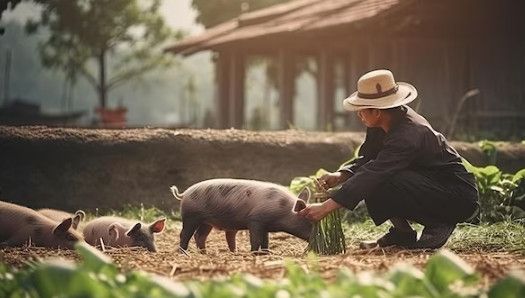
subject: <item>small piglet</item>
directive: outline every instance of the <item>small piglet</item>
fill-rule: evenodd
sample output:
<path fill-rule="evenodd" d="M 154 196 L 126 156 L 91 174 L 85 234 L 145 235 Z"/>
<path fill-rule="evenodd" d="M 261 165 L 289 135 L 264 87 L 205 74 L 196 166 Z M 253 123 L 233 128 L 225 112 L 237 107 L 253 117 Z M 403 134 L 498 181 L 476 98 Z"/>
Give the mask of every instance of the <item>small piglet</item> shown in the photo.
<path fill-rule="evenodd" d="M 107 216 L 94 219 L 86 224 L 83 231 L 86 242 L 91 245 L 96 246 L 100 244 L 100 240 L 101 238 L 105 246 L 116 247 L 144 247 L 150 251 L 156 252 L 156 247 L 154 243 L 154 234 L 162 232 L 165 227 L 166 218 L 162 218 L 157 220 L 151 224 L 145 224 L 138 221 L 134 221 L 118 217 Z"/>
<path fill-rule="evenodd" d="M 302 193 L 299 198 L 284 187 L 276 184 L 252 180 L 230 179 L 211 179 L 194 184 L 181 194 L 175 186 L 171 187 L 173 195 L 181 201 L 181 212 L 183 227 L 180 236 L 180 249 L 187 250 L 190 238 L 194 235 L 198 249 L 204 250 L 206 239 L 213 227 L 226 231 L 226 238 L 230 251 L 234 252 L 236 247 L 235 237 L 238 230 L 249 229 L 250 235 L 251 252 L 257 252 L 260 248 L 263 252 L 268 250 L 268 232 L 283 231 L 305 240 L 309 239 L 312 228 L 312 223 L 295 212 L 305 207 L 305 199 L 310 196 L 309 191 Z"/>
<path fill-rule="evenodd" d="M 72 219 L 72 228 L 76 230 L 77 229 L 79 224 L 85 217 L 85 212 L 81 210 L 78 210 L 73 214 L 60 210 L 53 209 L 49 209 L 45 208 L 47 209 L 41 209 L 37 210 L 38 212 L 46 217 L 51 219 L 57 222 L 61 222 L 65 219 L 70 218 Z"/>
<path fill-rule="evenodd" d="M 59 222 L 49 219 L 36 211 L 26 207 L 6 202 L 0 201 L 0 247 L 4 247 L 21 246 L 29 243 L 34 246 L 54 248 L 59 248 L 72 249 L 77 242 L 84 241 L 82 235 L 72 229 L 72 218 L 67 218 Z"/>

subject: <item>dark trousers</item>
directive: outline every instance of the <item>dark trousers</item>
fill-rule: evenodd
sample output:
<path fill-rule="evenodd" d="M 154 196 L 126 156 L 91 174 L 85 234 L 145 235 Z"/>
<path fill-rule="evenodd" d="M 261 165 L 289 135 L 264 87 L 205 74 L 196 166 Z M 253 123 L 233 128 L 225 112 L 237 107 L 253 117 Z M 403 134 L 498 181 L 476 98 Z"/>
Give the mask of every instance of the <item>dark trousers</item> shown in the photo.
<path fill-rule="evenodd" d="M 453 224 L 467 220 L 478 210 L 478 194 L 473 175 L 466 172 L 443 174 L 406 170 L 395 174 L 387 180 L 375 191 L 364 199 L 370 216 L 377 226 L 392 218 L 398 218 L 405 219 L 425 225 L 444 223 Z"/>

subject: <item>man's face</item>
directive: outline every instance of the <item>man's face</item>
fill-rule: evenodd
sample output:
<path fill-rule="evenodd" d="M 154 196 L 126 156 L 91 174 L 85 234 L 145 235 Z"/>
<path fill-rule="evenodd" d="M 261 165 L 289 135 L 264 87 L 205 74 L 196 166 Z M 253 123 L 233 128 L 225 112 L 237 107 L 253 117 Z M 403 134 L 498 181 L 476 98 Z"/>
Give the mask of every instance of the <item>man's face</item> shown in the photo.
<path fill-rule="evenodd" d="M 357 111 L 357 114 L 360 119 L 365 126 L 370 127 L 377 127 L 380 119 L 380 114 L 381 116 L 380 110 L 376 109 L 365 109 Z"/>

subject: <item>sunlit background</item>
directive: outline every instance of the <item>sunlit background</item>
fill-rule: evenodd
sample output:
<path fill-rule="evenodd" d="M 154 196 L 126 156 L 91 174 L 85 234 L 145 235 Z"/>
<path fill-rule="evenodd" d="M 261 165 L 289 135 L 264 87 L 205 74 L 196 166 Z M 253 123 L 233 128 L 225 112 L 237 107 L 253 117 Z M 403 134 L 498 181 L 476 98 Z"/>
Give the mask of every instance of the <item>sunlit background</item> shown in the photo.
<path fill-rule="evenodd" d="M 128 109 L 127 118 L 127 126 L 184 126 L 199 127 L 203 125 L 204 115 L 212 107 L 213 93 L 213 74 L 210 53 L 203 53 L 184 59 L 178 59 L 175 66 L 147 74 L 139 80 L 134 80 L 116 89 L 109 94 L 108 106 L 113 107 L 121 105 Z M 1 21 L 7 31 L 0 38 L 0 64 L 2 68 L 0 75 L 1 89 L 4 89 L 6 53 L 9 49 L 12 53 L 9 93 L 9 100 L 19 100 L 40 105 L 41 112 L 55 114 L 64 112 L 81 111 L 86 113 L 77 123 L 83 126 L 90 125 L 97 116 L 94 111 L 97 104 L 97 95 L 91 86 L 80 78 L 70 97 L 65 95 L 64 76 L 60 71 L 48 70 L 41 65 L 36 46 L 45 34 L 29 35 L 24 34 L 24 27 L 27 19 L 40 17 L 40 8 L 36 5 L 22 2 L 12 11 L 5 11 Z M 188 34 L 196 34 L 203 31 L 203 27 L 195 22 L 196 13 L 191 6 L 191 0 L 163 0 L 160 11 L 171 30 L 181 30 Z M 189 92 L 189 84 L 194 84 L 193 92 Z M 2 100 L 5 100 L 2 92 Z"/>
<path fill-rule="evenodd" d="M 431 3 L 422 1 L 361 1 L 250 0 L 242 1 L 162 0 L 158 11 L 172 32 L 168 38 L 151 50 L 158 57 L 172 61 L 169 65 L 141 72 L 108 91 L 104 105 L 92 83 L 99 78 L 97 61 L 93 58 L 84 66 L 94 74 L 92 82 L 79 75 L 74 83 L 63 69 L 43 66 L 39 45 L 49 38 L 49 29 L 44 26 L 31 35 L 24 32 L 29 20 L 38 21 L 43 11 L 36 1 L 20 1 L 16 8 L 4 10 L 0 23 L 4 34 L 0 36 L 0 104 L 4 109 L 0 114 L 0 122 L 11 124 L 32 124 L 98 127 L 234 128 L 256 130 L 299 129 L 325 131 L 364 130 L 357 118 L 342 111 L 342 100 L 354 91 L 358 77 L 371 69 L 390 68 L 398 80 L 411 82 L 418 88 L 419 98 L 412 106 L 427 118 L 439 130 L 456 139 L 473 140 L 483 138 L 521 140 L 524 136 L 524 86 L 523 32 L 525 25 L 519 12 L 523 4 L 510 1 L 465 1 L 454 7 L 450 5 L 453 1 Z M 106 77 L 117 73 L 115 60 L 126 52 L 126 44 L 107 52 Z M 6 115 L 14 117 L 13 110 L 23 116 L 7 121 Z M 217 35 L 232 39 L 224 43 Z M 288 72 L 294 73 L 283 80 L 282 74 Z M 129 31 L 140 34 L 141 29 L 135 28 Z M 282 73 L 285 63 L 291 63 Z M 260 37 L 257 30 L 265 30 Z M 289 56 L 279 56 L 287 51 Z"/>

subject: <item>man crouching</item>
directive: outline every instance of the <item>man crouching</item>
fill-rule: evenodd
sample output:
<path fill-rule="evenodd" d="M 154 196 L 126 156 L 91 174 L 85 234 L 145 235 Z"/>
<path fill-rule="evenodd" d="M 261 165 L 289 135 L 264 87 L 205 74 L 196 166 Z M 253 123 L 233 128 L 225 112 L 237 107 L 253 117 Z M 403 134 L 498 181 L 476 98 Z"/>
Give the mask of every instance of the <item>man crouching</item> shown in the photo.
<path fill-rule="evenodd" d="M 392 73 L 387 70 L 376 70 L 363 75 L 358 82 L 358 90 L 343 101 L 344 108 L 349 111 L 355 111 L 367 128 L 366 138 L 359 150 L 359 157 L 350 164 L 333 173 L 329 173 L 320 178 L 320 182 L 326 189 L 342 184 L 341 188 L 330 198 L 322 203 L 309 205 L 299 213 L 312 221 L 320 220 L 333 210 L 343 207 L 353 210 L 360 201 L 364 199 L 369 213 L 375 224 L 380 225 L 389 219 L 393 225 L 388 233 L 377 240 L 376 244 L 382 247 L 395 245 L 407 248 L 438 248 L 444 245 L 454 230 L 457 223 L 467 220 L 476 212 L 479 206 L 477 189 L 474 176 L 466 171 L 459 154 L 450 145 L 442 134 L 434 130 L 425 118 L 406 105 L 417 97 L 417 90 L 410 84 L 395 81 Z M 424 229 L 419 239 L 408 221 L 412 221 L 424 225 Z"/>

